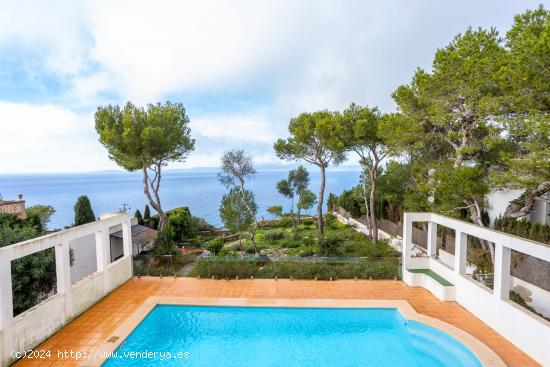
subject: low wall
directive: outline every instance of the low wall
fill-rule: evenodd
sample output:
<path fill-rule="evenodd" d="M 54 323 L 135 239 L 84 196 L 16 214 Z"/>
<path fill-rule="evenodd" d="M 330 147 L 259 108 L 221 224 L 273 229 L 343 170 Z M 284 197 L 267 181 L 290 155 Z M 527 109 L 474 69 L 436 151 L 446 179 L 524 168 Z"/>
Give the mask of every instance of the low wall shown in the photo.
<path fill-rule="evenodd" d="M 403 251 L 403 272 L 417 268 L 426 268 L 425 264 L 417 264 L 417 259 L 412 256 L 412 227 L 414 222 L 428 222 L 427 258 L 428 268 L 455 285 L 455 296 L 457 302 L 500 334 L 544 366 L 550 366 L 550 350 L 547 345 L 550 338 L 550 322 L 509 300 L 509 292 L 514 281 L 510 273 L 511 267 L 512 252 L 517 252 L 537 258 L 544 261 L 550 261 L 550 246 L 508 234 L 477 226 L 473 224 L 433 213 L 405 213 L 404 218 Z M 492 290 L 469 278 L 467 266 L 467 246 L 469 235 L 495 243 L 494 282 Z M 437 249 L 436 243 L 438 224 L 455 230 L 455 244 L 453 258 L 440 251 L 440 260 L 435 256 Z M 441 259 L 448 263 L 452 260 L 453 266 L 444 263 Z"/>
<path fill-rule="evenodd" d="M 0 248 L 0 366 L 8 366 L 21 356 L 22 352 L 32 349 L 101 299 L 132 276 L 131 247 L 131 227 L 129 214 L 118 214 L 105 219 L 16 244 Z M 15 260 L 50 248 L 55 248 L 56 276 L 56 293 L 37 305 L 14 317 L 11 271 L 11 262 Z M 96 256 L 96 272 L 80 279 L 82 272 L 70 268 L 69 244 L 81 241 L 90 242 L 91 236 L 95 236 Z M 114 226 L 123 226 L 124 256 L 115 262 L 110 262 L 110 229 Z M 73 285 L 71 279 L 72 275 L 77 277 Z"/>
<path fill-rule="evenodd" d="M 483 286 L 475 281 L 459 275 L 447 266 L 435 259 L 430 259 L 430 268 L 437 273 L 455 285 L 455 291 L 456 301 L 470 312 L 494 329 L 503 336 L 544 365 L 550 365 L 550 351 L 545 344 L 550 338 L 550 322 L 543 319 L 533 314 L 511 301 L 504 301 L 495 297 L 490 289 Z"/>

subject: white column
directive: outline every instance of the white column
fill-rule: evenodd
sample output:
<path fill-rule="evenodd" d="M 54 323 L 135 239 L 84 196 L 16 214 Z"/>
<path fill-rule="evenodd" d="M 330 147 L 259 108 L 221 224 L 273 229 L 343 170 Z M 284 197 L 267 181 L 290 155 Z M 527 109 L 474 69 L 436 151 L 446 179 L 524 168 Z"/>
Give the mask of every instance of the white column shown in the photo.
<path fill-rule="evenodd" d="M 64 294 L 68 292 L 71 284 L 70 273 L 70 266 L 69 243 L 65 242 L 55 246 L 55 257 L 56 269 L 57 291 L 58 294 Z"/>
<path fill-rule="evenodd" d="M 13 333 L 12 329 L 13 319 L 13 294 L 11 274 L 11 260 L 13 251 L 9 248 L 0 249 L 0 327 L 2 340 L 0 346 L 3 348 L 0 348 L 0 364 L 7 360 L 13 347 Z"/>
<path fill-rule="evenodd" d="M 437 254 L 437 223 L 433 222 L 429 221 L 431 222 L 428 222 L 427 243 L 427 253 L 429 257 L 435 257 Z"/>
<path fill-rule="evenodd" d="M 129 257 L 130 269 L 130 276 L 134 275 L 133 274 L 133 247 L 131 229 L 132 225 L 131 224 L 131 219 L 122 223 L 123 245 L 124 256 Z"/>
<path fill-rule="evenodd" d="M 403 220 L 403 240 L 402 245 L 403 267 L 402 272 L 404 281 L 406 278 L 406 274 L 410 261 L 411 257 L 412 241 L 412 224 L 411 215 L 408 213 L 404 213 Z"/>
<path fill-rule="evenodd" d="M 111 290 L 110 283 L 110 279 L 108 271 L 108 266 L 111 262 L 110 241 L 110 237 L 109 228 L 107 227 L 95 233 L 96 245 L 97 272 L 103 273 L 104 286 L 104 290 L 106 294 Z"/>
<path fill-rule="evenodd" d="M 102 230 L 95 233 L 96 245 L 96 251 L 97 271 L 99 272 L 104 271 L 111 262 L 110 243 L 110 238 L 109 229 L 107 228 Z"/>
<path fill-rule="evenodd" d="M 70 292 L 71 281 L 70 268 L 70 263 L 69 242 L 67 241 L 55 246 L 56 279 L 57 283 L 57 293 L 64 296 L 65 316 L 68 318 L 72 317 L 73 311 L 72 299 Z"/>
<path fill-rule="evenodd" d="M 133 256 L 132 236 L 131 233 L 131 221 L 126 221 L 122 223 L 123 244 L 124 256 Z"/>
<path fill-rule="evenodd" d="M 511 257 L 511 249 L 506 247 L 501 244 L 495 244 L 495 253 L 494 276 L 494 282 L 493 295 L 499 299 L 505 300 L 509 299 L 509 294 L 511 279 L 510 273 Z"/>
<path fill-rule="evenodd" d="M 464 233 L 458 230 L 455 230 L 455 248 L 454 269 L 455 273 L 459 274 L 464 275 L 466 271 L 467 247 L 467 234 Z"/>

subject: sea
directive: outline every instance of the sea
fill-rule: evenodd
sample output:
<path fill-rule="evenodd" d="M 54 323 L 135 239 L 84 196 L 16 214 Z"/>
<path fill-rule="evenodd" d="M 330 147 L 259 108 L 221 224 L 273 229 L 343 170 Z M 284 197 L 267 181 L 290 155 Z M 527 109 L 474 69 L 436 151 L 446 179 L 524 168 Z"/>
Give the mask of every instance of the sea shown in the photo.
<path fill-rule="evenodd" d="M 50 205 L 56 210 L 48 225 L 48 230 L 59 229 L 74 223 L 74 204 L 78 196 L 85 195 L 89 197 L 95 215 L 123 210 L 133 215 L 137 208 L 143 213 L 144 207 L 147 202 L 143 192 L 142 176 L 140 172 L 112 171 L 100 171 L 81 173 L 0 174 L 0 193 L 4 200 L 15 199 L 18 194 L 22 194 L 27 207 L 39 204 Z M 193 215 L 203 218 L 216 227 L 222 226 L 219 216 L 219 207 L 222 196 L 228 190 L 219 182 L 216 170 L 189 169 L 187 170 L 164 170 L 162 178 L 160 192 L 161 201 L 164 211 L 187 205 Z M 259 211 L 259 217 L 269 218 L 267 208 L 273 205 L 282 205 L 287 211 L 290 207 L 290 201 L 276 191 L 276 183 L 287 176 L 288 171 L 280 169 L 260 170 L 246 185 L 254 192 Z M 357 186 L 360 174 L 360 169 L 328 168 L 326 179 L 325 204 L 329 193 L 340 194 L 343 190 Z M 310 171 L 311 182 L 309 188 L 318 195 L 320 180 L 319 171 Z M 155 212 L 151 207 L 151 214 Z"/>

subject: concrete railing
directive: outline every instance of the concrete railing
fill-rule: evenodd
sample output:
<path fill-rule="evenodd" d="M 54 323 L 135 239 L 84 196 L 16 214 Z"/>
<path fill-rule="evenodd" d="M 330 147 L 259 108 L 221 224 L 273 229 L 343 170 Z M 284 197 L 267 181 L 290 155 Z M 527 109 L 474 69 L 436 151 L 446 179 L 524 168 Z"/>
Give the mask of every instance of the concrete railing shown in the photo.
<path fill-rule="evenodd" d="M 512 250 L 550 262 L 550 246 L 532 241 L 433 213 L 405 213 L 403 223 L 403 278 L 406 283 L 414 286 L 414 277 L 408 269 L 428 268 L 454 284 L 456 301 L 529 355 L 543 365 L 550 366 L 550 350 L 547 345 L 550 335 L 550 322 L 509 301 L 509 292 L 512 286 L 510 271 Z M 473 236 L 494 243 L 495 254 L 494 273 L 494 285 L 492 290 L 477 283 L 466 274 L 467 256 L 467 236 Z M 437 228 L 438 224 L 455 230 L 455 240 L 453 266 L 448 266 L 437 257 Z M 428 222 L 427 258 L 416 258 L 411 256 L 412 246 L 412 222 Z"/>
<path fill-rule="evenodd" d="M 101 299 L 132 276 L 131 247 L 131 220 L 128 214 L 116 214 L 105 219 L 72 228 L 20 243 L 0 248 L 0 366 L 8 366 L 20 352 L 33 348 Z M 28 310 L 14 317 L 11 265 L 12 261 L 54 247 L 55 255 L 56 283 L 56 293 Z M 97 271 L 71 285 L 70 242 L 89 235 L 95 235 Z M 110 227 L 122 225 L 124 256 L 116 261 L 111 263 Z"/>

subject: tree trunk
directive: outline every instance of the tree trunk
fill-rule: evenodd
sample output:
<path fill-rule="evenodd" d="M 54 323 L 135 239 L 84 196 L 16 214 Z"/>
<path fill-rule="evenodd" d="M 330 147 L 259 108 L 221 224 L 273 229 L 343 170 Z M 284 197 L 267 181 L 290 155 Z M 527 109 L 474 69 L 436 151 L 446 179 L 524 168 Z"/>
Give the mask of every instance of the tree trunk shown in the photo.
<path fill-rule="evenodd" d="M 294 215 L 294 196 L 292 196 L 291 199 L 291 212 L 290 210 L 291 216 L 291 220 L 293 228 L 295 228 L 296 227 Z"/>
<path fill-rule="evenodd" d="M 464 201 L 468 207 L 470 214 L 471 220 L 476 224 L 480 226 L 486 228 L 482 220 L 481 211 L 479 204 L 477 200 L 472 198 L 464 200 Z M 496 263 L 495 262 L 495 255 L 493 246 L 490 242 L 482 239 L 479 239 L 482 247 L 484 250 L 489 251 L 490 256 L 492 264 Z"/>
<path fill-rule="evenodd" d="M 241 232 L 238 232 L 239 242 L 239 246 L 242 252 L 244 252 L 244 249 L 242 245 L 242 239 Z"/>
<path fill-rule="evenodd" d="M 255 254 L 257 254 L 259 253 L 256 246 L 255 241 L 255 236 L 257 229 L 257 222 L 255 222 L 252 232 L 251 239 L 252 245 L 255 252 Z"/>
<path fill-rule="evenodd" d="M 253 218 L 254 223 L 252 231 L 251 240 L 253 248 L 256 254 L 258 254 L 258 251 L 255 242 L 255 236 L 258 226 L 258 222 L 256 218 L 256 216 L 250 207 L 245 199 L 245 196 L 244 181 L 241 180 L 240 189 L 241 187 L 241 196 L 244 204 L 249 213 Z"/>
<path fill-rule="evenodd" d="M 160 166 L 155 168 L 157 176 L 155 179 L 157 183 L 153 184 L 150 180 L 149 175 L 147 171 L 147 167 L 143 167 L 143 187 L 144 193 L 149 203 L 157 212 L 159 216 L 159 223 L 157 229 L 158 231 L 162 231 L 166 225 L 167 217 L 162 209 L 158 192 L 161 177 L 160 176 Z M 155 199 L 151 196 L 150 189 L 154 193 Z"/>
<path fill-rule="evenodd" d="M 371 181 L 370 202 L 370 213 L 372 232 L 372 238 L 375 243 L 379 242 L 378 241 L 378 224 L 376 216 L 375 206 L 376 200 L 376 193 L 377 167 L 375 164 L 370 170 Z"/>
<path fill-rule="evenodd" d="M 369 237 L 372 238 L 373 234 L 372 230 L 372 226 L 369 212 L 370 212 L 368 196 L 367 195 L 367 189 L 366 184 L 363 179 L 362 187 L 363 195 L 362 195 L 364 200 L 365 210 L 366 222 L 368 227 L 369 233 Z"/>
<path fill-rule="evenodd" d="M 532 213 L 535 202 L 535 198 L 539 197 L 550 191 L 550 181 L 544 181 L 538 185 L 535 189 L 526 191 L 523 196 L 523 201 L 521 204 L 516 202 L 510 203 L 506 209 L 503 216 L 517 219 L 528 215 Z"/>
<path fill-rule="evenodd" d="M 324 232 L 323 219 L 323 204 L 325 185 L 325 168 L 324 164 L 322 164 L 318 167 L 320 167 L 321 179 L 321 183 L 319 193 L 319 199 L 317 207 L 317 215 L 318 229 L 318 233 L 321 237 L 322 236 Z"/>

